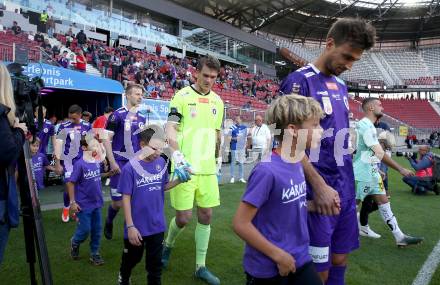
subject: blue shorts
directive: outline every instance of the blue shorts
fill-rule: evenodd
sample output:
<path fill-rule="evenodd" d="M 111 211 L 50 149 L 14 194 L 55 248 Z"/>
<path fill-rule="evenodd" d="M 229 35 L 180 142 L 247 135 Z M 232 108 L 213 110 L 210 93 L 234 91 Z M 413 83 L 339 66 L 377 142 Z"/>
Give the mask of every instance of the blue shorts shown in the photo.
<path fill-rule="evenodd" d="M 118 192 L 118 186 L 120 175 L 121 174 L 117 174 L 115 175 L 110 177 L 110 193 L 112 201 L 121 201 L 122 199 L 122 194 Z M 118 165 L 121 171 L 122 171 L 122 169 L 128 161 L 126 160 L 116 160 L 116 162 Z"/>
<path fill-rule="evenodd" d="M 327 271 L 331 266 L 331 254 L 347 254 L 359 248 L 359 232 L 356 211 L 356 203 L 354 198 L 350 200 L 341 202 L 341 211 L 339 215 L 335 216 L 327 216 L 312 212 L 308 216 L 308 225 L 310 240 L 309 252 L 312 258 L 318 272 Z"/>

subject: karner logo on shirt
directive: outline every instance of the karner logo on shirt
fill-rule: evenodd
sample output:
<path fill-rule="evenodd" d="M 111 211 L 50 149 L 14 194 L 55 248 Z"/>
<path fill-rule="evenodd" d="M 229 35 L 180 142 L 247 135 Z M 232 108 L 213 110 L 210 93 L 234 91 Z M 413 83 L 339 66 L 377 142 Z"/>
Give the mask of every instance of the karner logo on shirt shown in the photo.
<path fill-rule="evenodd" d="M 160 172 L 159 174 L 144 176 L 143 175 L 140 179 L 136 179 L 136 185 L 137 187 L 141 187 L 156 183 L 161 182 L 162 176 L 162 175 Z"/>
<path fill-rule="evenodd" d="M 299 184 L 295 184 L 291 178 L 290 183 L 290 187 L 284 188 L 283 187 L 282 194 L 282 203 L 284 204 L 293 202 L 301 198 L 306 196 L 306 182 L 304 181 Z"/>
<path fill-rule="evenodd" d="M 84 179 L 89 179 L 97 177 L 101 176 L 100 175 L 100 170 L 98 169 L 94 170 L 88 170 L 88 171 L 84 173 Z"/>

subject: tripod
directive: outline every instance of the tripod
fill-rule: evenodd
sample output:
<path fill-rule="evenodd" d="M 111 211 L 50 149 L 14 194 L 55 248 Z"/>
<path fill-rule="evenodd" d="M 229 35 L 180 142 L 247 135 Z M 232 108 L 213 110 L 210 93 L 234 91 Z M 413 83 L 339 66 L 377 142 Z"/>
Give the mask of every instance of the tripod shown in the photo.
<path fill-rule="evenodd" d="M 20 155 L 18 162 L 18 186 L 20 190 L 21 212 L 23 219 L 23 223 L 25 243 L 27 263 L 29 263 L 30 275 L 30 280 L 32 285 L 36 285 L 37 281 L 35 269 L 36 258 L 36 254 L 35 250 L 37 250 L 41 279 L 43 285 L 53 285 L 47 248 L 44 233 L 41 212 L 36 185 L 32 170 L 31 168 L 32 160 L 30 153 L 29 141 L 26 141 Z"/>

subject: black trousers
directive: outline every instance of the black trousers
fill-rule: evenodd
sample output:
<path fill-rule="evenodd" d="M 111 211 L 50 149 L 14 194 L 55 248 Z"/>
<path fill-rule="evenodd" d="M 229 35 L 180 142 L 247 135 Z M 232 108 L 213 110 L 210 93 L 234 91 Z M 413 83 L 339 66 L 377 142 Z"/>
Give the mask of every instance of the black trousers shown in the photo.
<path fill-rule="evenodd" d="M 153 235 L 143 237 L 143 241 L 141 246 L 135 246 L 130 243 L 128 239 L 124 239 L 124 247 L 120 269 L 120 274 L 124 282 L 128 282 L 131 275 L 132 270 L 142 259 L 143 254 L 145 249 L 145 267 L 147 274 L 147 285 L 161 285 L 162 261 L 161 263 L 164 236 L 164 232 Z"/>
<path fill-rule="evenodd" d="M 246 273 L 247 280 L 246 285 L 322 285 L 322 282 L 312 262 L 310 262 L 297 269 L 295 273 L 292 273 L 285 277 L 282 277 L 278 275 L 274 277 L 270 278 L 256 278 Z"/>

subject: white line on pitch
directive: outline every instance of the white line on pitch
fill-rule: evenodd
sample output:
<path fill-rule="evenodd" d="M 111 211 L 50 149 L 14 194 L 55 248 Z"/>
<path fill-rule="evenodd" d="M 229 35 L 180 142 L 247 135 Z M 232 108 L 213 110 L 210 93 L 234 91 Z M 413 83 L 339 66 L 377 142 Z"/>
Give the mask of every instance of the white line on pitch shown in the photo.
<path fill-rule="evenodd" d="M 430 283 L 431 279 L 435 272 L 440 262 L 440 239 L 439 241 L 436 245 L 419 271 L 415 279 L 412 284 L 413 285 L 427 285 Z"/>

